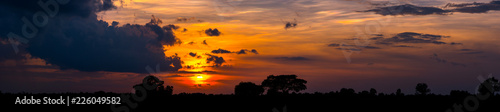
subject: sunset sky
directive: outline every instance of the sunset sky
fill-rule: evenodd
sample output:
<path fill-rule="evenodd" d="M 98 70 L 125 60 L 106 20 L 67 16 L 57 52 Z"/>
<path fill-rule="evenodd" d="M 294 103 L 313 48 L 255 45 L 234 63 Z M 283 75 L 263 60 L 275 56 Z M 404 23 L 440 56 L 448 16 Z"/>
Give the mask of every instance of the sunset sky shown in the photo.
<path fill-rule="evenodd" d="M 232 94 L 237 83 L 244 81 L 259 84 L 269 75 L 293 74 L 308 81 L 306 92 L 325 92 L 336 91 L 342 88 L 352 88 L 359 91 L 375 88 L 380 92 L 393 93 L 400 87 L 404 93 L 414 94 L 416 83 L 427 83 L 432 93 L 448 94 L 450 90 L 465 90 L 474 92 L 482 77 L 494 76 L 499 77 L 500 69 L 500 20 L 500 1 L 482 0 L 473 1 L 469 0 L 122 0 L 72 0 L 65 4 L 58 2 L 59 10 L 54 16 L 49 15 L 45 24 L 38 22 L 44 18 L 32 18 L 40 11 L 44 11 L 35 0 L 27 1 L 0 1 L 0 8 L 0 79 L 0 92 L 93 92 L 97 91 L 132 92 L 132 86 L 141 82 L 144 77 L 151 74 L 157 76 L 168 85 L 174 86 L 174 93 L 189 92 Z M 37 32 L 29 30 L 27 34 L 21 29 L 30 28 L 23 19 L 23 17 L 37 28 Z M 16 38 L 11 40 L 10 32 L 28 40 L 23 43 Z"/>

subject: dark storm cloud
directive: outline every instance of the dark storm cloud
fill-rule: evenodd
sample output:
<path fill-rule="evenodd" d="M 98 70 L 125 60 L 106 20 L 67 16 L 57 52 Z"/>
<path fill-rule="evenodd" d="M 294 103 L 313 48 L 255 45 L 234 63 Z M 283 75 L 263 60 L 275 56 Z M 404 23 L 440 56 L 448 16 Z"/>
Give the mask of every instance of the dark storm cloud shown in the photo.
<path fill-rule="evenodd" d="M 491 10 L 500 10 L 500 1 L 492 1 L 488 3 L 479 3 L 475 2 L 471 3 L 460 3 L 462 4 L 449 3 L 442 8 L 434 7 L 425 7 L 417 6 L 409 4 L 395 6 L 381 7 L 374 9 L 363 11 L 359 11 L 362 12 L 376 12 L 374 13 L 386 16 L 384 15 L 394 15 L 392 16 L 399 15 L 429 15 L 433 14 L 440 15 L 448 15 L 454 13 L 452 12 L 471 13 L 485 13 Z"/>
<path fill-rule="evenodd" d="M 274 59 L 284 60 L 291 61 L 298 61 L 311 60 L 309 58 L 297 56 L 298 57 L 275 57 Z"/>
<path fill-rule="evenodd" d="M 103 0 L 101 1 L 103 2 L 98 4 L 100 8 L 99 7 L 99 11 L 104 11 L 114 9 L 118 8 L 117 7 L 113 5 L 113 1 L 111 0 Z"/>
<path fill-rule="evenodd" d="M 61 69 L 74 69 L 82 71 L 100 71 L 123 72 L 146 73 L 145 66 L 151 66 L 160 65 L 161 70 L 178 70 L 181 66 L 181 62 L 179 56 L 166 57 L 163 49 L 163 45 L 173 45 L 181 42 L 174 35 L 172 30 L 176 28 L 169 26 L 160 27 L 161 21 L 157 18 L 153 17 L 150 22 L 145 25 L 132 25 L 128 24 L 118 28 L 118 22 L 113 22 L 111 27 L 107 21 L 97 20 L 97 12 L 116 8 L 110 0 L 72 0 L 66 4 L 58 4 L 60 10 L 52 11 L 57 15 L 51 16 L 52 13 L 48 13 L 48 18 L 38 17 L 37 22 L 32 20 L 33 14 L 40 12 L 48 12 L 40 7 L 36 1 L 13 1 L 0 1 L 0 14 L 5 15 L 0 18 L 2 26 L 0 29 L 0 37 L 4 40 L 9 37 L 6 35 L 11 32 L 28 41 L 22 44 L 19 51 L 25 51 L 35 58 L 39 58 L 44 60 L 49 64 L 57 66 Z M 33 37 L 29 38 L 22 31 L 23 28 L 29 28 L 29 33 Z M 23 21 L 22 17 L 26 17 L 28 21 Z M 47 24 L 40 26 L 40 22 Z M 51 10 L 56 8 L 49 6 Z M 0 52 L 12 52 L 12 50 Z M 26 49 L 21 49 L 26 45 Z M 13 40 L 19 41 L 18 38 Z"/>
<path fill-rule="evenodd" d="M 16 54 L 13 49 L 12 45 L 6 40 L 2 40 L 2 38 L 0 38 L 0 51 L 2 54 L 0 56 L 0 62 L 2 62 L 6 60 L 22 60 L 26 59 L 26 54 L 27 54 L 25 50 L 20 51 Z M 21 46 L 19 47 L 23 47 L 25 46 Z M 23 49 L 25 48 L 20 48 Z"/>
<path fill-rule="evenodd" d="M 222 33 L 216 28 L 212 29 L 210 28 L 206 30 L 205 29 L 205 34 L 209 36 L 218 36 Z"/>

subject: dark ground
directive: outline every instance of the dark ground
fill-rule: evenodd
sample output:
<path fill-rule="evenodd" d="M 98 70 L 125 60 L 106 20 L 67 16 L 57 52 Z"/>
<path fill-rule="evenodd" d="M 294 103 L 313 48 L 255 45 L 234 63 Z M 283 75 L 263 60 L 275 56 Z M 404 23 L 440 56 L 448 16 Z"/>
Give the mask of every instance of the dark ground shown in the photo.
<path fill-rule="evenodd" d="M 388 112 L 447 112 L 447 109 L 452 109 L 448 112 L 469 112 L 466 108 L 462 107 L 454 110 L 454 104 L 458 104 L 458 106 L 463 106 L 467 96 L 472 96 L 469 97 L 467 106 L 477 107 L 476 112 L 496 112 L 500 111 L 500 95 L 490 96 L 485 100 L 478 100 L 478 106 L 473 100 L 478 98 L 474 95 L 465 94 L 453 95 L 408 95 L 380 94 L 376 95 L 364 94 L 344 94 L 332 92 L 333 93 L 297 94 L 282 95 L 268 96 L 270 95 L 254 96 L 216 95 L 206 95 L 202 93 L 181 94 L 169 95 L 148 94 L 143 101 L 135 101 L 133 97 L 130 97 L 132 104 L 137 104 L 136 109 L 130 106 L 122 100 L 122 104 L 114 106 L 116 110 L 127 110 L 131 112 L 159 111 L 188 112 L 336 112 L 340 111 L 353 112 L 367 111 Z M 85 96 L 120 96 L 120 94 L 112 93 L 97 92 L 95 93 L 72 93 L 50 94 L 37 94 L 19 93 L 15 94 L 3 93 L 0 98 L 2 110 L 12 109 L 15 111 L 47 111 L 51 112 L 56 111 L 62 111 L 66 112 L 73 111 L 90 112 L 88 111 L 111 112 L 112 108 L 110 104 L 81 105 L 70 104 L 70 106 L 62 105 L 15 105 L 16 98 L 26 96 L 28 97 L 33 96 L 36 98 L 51 97 L 57 98 L 60 96 L 80 97 Z M 467 108 L 473 110 L 475 108 Z"/>

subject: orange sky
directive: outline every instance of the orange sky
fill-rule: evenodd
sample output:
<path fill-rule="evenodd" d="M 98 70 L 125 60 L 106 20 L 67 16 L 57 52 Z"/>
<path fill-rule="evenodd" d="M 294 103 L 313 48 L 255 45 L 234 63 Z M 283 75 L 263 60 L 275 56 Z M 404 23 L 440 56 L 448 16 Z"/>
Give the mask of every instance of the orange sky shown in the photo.
<path fill-rule="evenodd" d="M 235 85 L 242 81 L 249 81 L 259 84 L 269 75 L 290 74 L 297 74 L 300 78 L 307 79 L 308 92 L 326 92 L 348 87 L 358 90 L 366 90 L 370 88 L 377 88 L 384 92 L 392 92 L 401 87 L 404 92 L 412 93 L 413 86 L 420 82 L 426 82 L 438 92 L 444 93 L 452 89 L 472 90 L 477 82 L 476 76 L 492 73 L 499 73 L 498 68 L 499 44 L 498 32 L 500 23 L 496 18 L 500 17 L 500 11 L 491 11 L 487 13 L 472 14 L 468 13 L 455 13 L 451 15 L 422 15 L 384 16 L 368 12 L 357 12 L 375 7 L 355 1 L 306 0 L 288 1 L 274 1 L 230 0 L 226 3 L 221 0 L 177 0 L 173 1 L 155 0 L 126 0 L 122 3 L 115 2 L 119 9 L 99 13 L 98 19 L 109 22 L 116 21 L 121 25 L 130 24 L 144 24 L 150 21 L 151 14 L 163 21 L 163 25 L 173 24 L 180 27 L 174 34 L 184 43 L 172 46 L 165 46 L 165 54 L 169 56 L 177 54 L 183 62 L 184 67 L 178 72 L 170 72 L 164 71 L 156 74 L 169 85 L 174 85 L 174 93 L 187 92 L 220 93 L 232 93 Z M 413 48 L 394 47 L 377 44 L 375 40 L 353 40 L 353 38 L 361 38 L 365 35 L 382 34 L 386 39 L 404 32 L 411 32 L 427 34 L 450 36 L 439 40 L 447 43 L 456 42 L 464 45 L 440 45 L 429 43 L 403 43 Z M 126 80 L 138 83 L 142 74 L 100 72 L 101 76 L 88 76 L 88 80 L 96 80 L 109 81 L 108 85 L 121 84 L 118 88 L 112 90 L 126 92 L 132 84 L 122 82 Z M 226 54 L 212 54 L 223 57 L 226 62 L 220 67 L 213 67 L 206 60 L 211 52 L 220 48 L 234 52 L 242 49 L 257 50 L 258 54 L 249 53 L 243 54 L 230 53 Z M 327 47 L 332 43 L 353 45 L 363 50 L 349 54 L 333 47 Z M 417 5 L 438 7 L 452 1 L 439 1 L 423 1 L 403 2 Z M 221 36 L 207 36 L 204 31 L 210 28 L 216 28 L 221 32 Z M 33 72 L 68 72 L 72 73 L 78 71 L 63 71 L 56 69 L 29 69 Z M 37 80 L 52 81 L 76 78 L 55 76 L 53 78 L 41 77 Z M 469 49 L 483 52 L 480 54 L 464 54 L 460 49 Z M 285 29 L 286 22 L 297 22 L 297 27 Z M 434 54 L 449 62 L 445 63 L 436 62 Z M 31 59 L 28 63 L 44 63 L 43 60 Z M 379 49 L 365 49 L 361 46 L 377 46 Z M 187 21 L 175 21 L 180 17 L 192 19 Z M 190 52 L 196 53 L 201 58 L 188 56 Z M 306 60 L 294 60 L 290 57 L 304 57 Z M 467 65 L 466 67 L 453 65 L 449 63 L 457 63 Z M 184 66 L 194 66 L 188 69 Z M 86 83 L 85 78 L 79 78 Z M 202 44 L 205 39 L 207 45 Z M 10 64 L 5 61 L 4 65 Z"/>

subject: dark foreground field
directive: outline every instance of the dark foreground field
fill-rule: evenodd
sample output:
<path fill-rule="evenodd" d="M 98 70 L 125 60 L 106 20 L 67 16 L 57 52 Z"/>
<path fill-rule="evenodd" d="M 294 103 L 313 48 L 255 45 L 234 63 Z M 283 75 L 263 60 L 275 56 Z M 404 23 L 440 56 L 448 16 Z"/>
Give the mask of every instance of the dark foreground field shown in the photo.
<path fill-rule="evenodd" d="M 97 93 L 73 93 L 51 94 L 29 94 L 25 93 L 11 94 L 5 93 L 1 94 L 2 110 L 13 109 L 12 111 L 27 111 L 36 112 L 47 111 L 51 112 L 56 111 L 72 112 L 76 111 L 87 112 L 92 112 L 96 111 L 103 112 L 121 111 L 126 112 L 128 111 L 133 112 L 159 111 L 174 112 L 336 112 L 340 111 L 349 112 L 371 111 L 384 112 L 466 112 L 470 111 L 483 112 L 496 112 L 500 111 L 500 95 L 479 96 L 467 94 L 437 95 L 424 95 L 380 94 L 375 95 L 371 94 L 351 93 L 349 94 L 336 92 L 326 93 L 277 95 L 247 96 L 223 95 L 208 95 L 200 93 L 167 95 L 153 94 L 147 94 L 146 96 L 127 94 L 123 95 L 114 93 L 95 92 Z M 34 96 L 35 98 L 52 97 L 57 98 L 60 96 L 80 97 L 85 96 L 121 96 L 122 100 L 120 105 L 99 104 L 91 105 L 78 105 L 72 104 L 68 105 L 18 105 L 14 104 L 17 97 L 23 97 L 25 96 Z M 129 100 L 125 101 L 127 97 L 122 97 L 128 95 Z M 143 98 L 145 100 L 138 99 L 139 98 Z"/>

